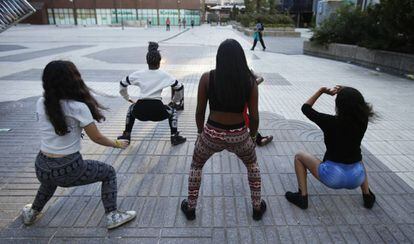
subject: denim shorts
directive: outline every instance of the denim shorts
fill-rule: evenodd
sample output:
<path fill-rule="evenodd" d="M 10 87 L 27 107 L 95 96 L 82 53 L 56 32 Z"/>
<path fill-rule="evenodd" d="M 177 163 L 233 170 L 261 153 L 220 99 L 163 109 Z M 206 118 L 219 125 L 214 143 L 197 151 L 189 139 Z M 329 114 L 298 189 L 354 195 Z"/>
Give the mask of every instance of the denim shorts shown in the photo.
<path fill-rule="evenodd" d="M 330 188 L 337 189 L 354 189 L 362 185 L 365 179 L 365 170 L 362 162 L 358 162 L 351 164 L 346 164 L 334 162 L 329 160 L 323 162 L 319 165 L 318 172 L 320 181 L 324 184 Z"/>

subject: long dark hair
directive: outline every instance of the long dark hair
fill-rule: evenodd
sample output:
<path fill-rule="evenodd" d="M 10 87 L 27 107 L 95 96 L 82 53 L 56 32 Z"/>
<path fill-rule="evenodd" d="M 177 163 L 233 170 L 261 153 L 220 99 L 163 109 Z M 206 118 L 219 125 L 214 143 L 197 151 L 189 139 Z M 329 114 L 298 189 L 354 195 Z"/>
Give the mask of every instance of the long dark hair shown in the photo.
<path fill-rule="evenodd" d="M 93 117 L 97 122 L 105 119 L 101 112 L 101 109 L 106 109 L 98 103 L 94 97 L 90 94 L 90 90 L 83 81 L 79 72 L 75 65 L 71 62 L 58 60 L 59 61 L 53 61 L 46 65 L 42 77 L 44 93 L 43 94 L 45 100 L 44 102 L 46 113 L 55 130 L 56 134 L 61 136 L 69 133 L 66 121 L 60 102 L 62 99 L 75 100 L 86 104 L 91 112 Z"/>
<path fill-rule="evenodd" d="M 217 96 L 218 101 L 222 104 L 232 104 L 243 105 L 248 101 L 251 89 L 253 85 L 253 76 L 247 64 L 245 54 L 240 44 L 235 39 L 227 39 L 221 43 L 218 49 L 216 59 L 216 64 L 214 86 L 214 91 Z"/>
<path fill-rule="evenodd" d="M 358 123 L 359 124 L 364 124 L 368 122 L 372 118 L 376 115 L 373 111 L 372 105 L 366 102 L 363 96 L 357 89 L 350 87 L 343 87 L 338 93 L 335 101 L 336 107 L 337 116 L 341 119 L 343 119 L 352 124 Z"/>

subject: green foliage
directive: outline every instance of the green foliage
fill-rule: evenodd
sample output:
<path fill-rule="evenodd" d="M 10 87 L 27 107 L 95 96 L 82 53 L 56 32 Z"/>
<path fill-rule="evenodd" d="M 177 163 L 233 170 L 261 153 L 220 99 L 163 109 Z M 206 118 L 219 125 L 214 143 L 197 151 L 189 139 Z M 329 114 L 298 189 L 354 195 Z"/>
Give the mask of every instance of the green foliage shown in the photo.
<path fill-rule="evenodd" d="M 255 0 L 244 0 L 245 10 L 246 13 L 251 13 L 255 12 L 256 8 L 254 1 Z"/>
<path fill-rule="evenodd" d="M 268 0 L 269 14 L 276 14 L 277 10 L 276 9 L 276 0 Z"/>
<path fill-rule="evenodd" d="M 239 22 L 245 27 L 250 27 L 255 26 L 257 19 L 260 19 L 265 26 L 266 27 L 290 27 L 294 25 L 294 23 L 291 17 L 287 15 L 279 14 L 252 14 L 247 13 L 243 14 L 239 14 L 236 19 Z"/>
<path fill-rule="evenodd" d="M 314 35 L 310 40 L 314 42 L 320 44 L 337 43 L 352 44 L 374 49 L 378 49 L 410 53 L 414 53 L 414 30 L 413 26 L 414 20 L 414 1 L 410 0 L 382 0 L 380 4 L 369 7 L 366 11 L 362 11 L 352 6 L 347 5 L 339 9 L 336 14 L 332 15 L 326 20 L 319 27 L 314 30 Z"/>

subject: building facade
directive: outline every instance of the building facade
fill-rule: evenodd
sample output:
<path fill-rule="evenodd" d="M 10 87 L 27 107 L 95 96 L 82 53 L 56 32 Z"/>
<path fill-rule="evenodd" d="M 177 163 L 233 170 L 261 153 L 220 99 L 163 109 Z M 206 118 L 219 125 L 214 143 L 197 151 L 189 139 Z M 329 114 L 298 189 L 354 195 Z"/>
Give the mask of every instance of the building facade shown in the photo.
<path fill-rule="evenodd" d="M 185 19 L 188 25 L 193 20 L 196 25 L 200 24 L 201 7 L 200 0 L 29 0 L 37 12 L 25 21 L 26 23 L 39 24 L 68 25 L 114 25 L 129 22 L 144 23 L 154 25 L 165 25 L 167 17 L 169 18 L 172 25 L 178 25 L 179 19 Z"/>

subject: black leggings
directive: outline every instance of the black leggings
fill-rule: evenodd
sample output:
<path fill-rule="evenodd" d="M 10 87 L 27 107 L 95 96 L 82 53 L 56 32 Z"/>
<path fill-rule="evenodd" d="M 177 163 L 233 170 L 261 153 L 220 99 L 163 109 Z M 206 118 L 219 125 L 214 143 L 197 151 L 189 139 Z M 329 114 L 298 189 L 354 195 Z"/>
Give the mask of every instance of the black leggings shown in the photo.
<path fill-rule="evenodd" d="M 264 50 L 266 47 L 263 40 L 262 35 L 261 31 L 260 33 L 259 31 L 259 40 Z M 254 49 L 256 45 L 258 40 L 256 39 L 254 39 L 254 41 L 252 49 Z"/>
<path fill-rule="evenodd" d="M 153 99 L 148 99 L 146 100 L 139 100 L 134 104 L 130 106 L 127 113 L 126 122 L 125 132 L 131 133 L 136 119 L 143 121 L 155 121 L 155 122 L 164 120 L 168 118 L 171 133 L 172 135 L 177 133 L 177 117 L 176 110 L 168 106 L 163 104 L 162 101 Z"/>
<path fill-rule="evenodd" d="M 39 153 L 36 159 L 35 166 L 37 177 L 41 184 L 32 206 L 33 210 L 41 211 L 43 208 L 53 195 L 58 186 L 63 187 L 70 187 L 90 184 L 97 182 L 102 182 L 101 191 L 101 197 L 106 213 L 108 213 L 117 209 L 117 183 L 116 172 L 112 166 L 95 160 L 83 160 L 80 153 L 76 153 L 68 155 L 62 158 L 50 158 L 41 153 Z"/>

